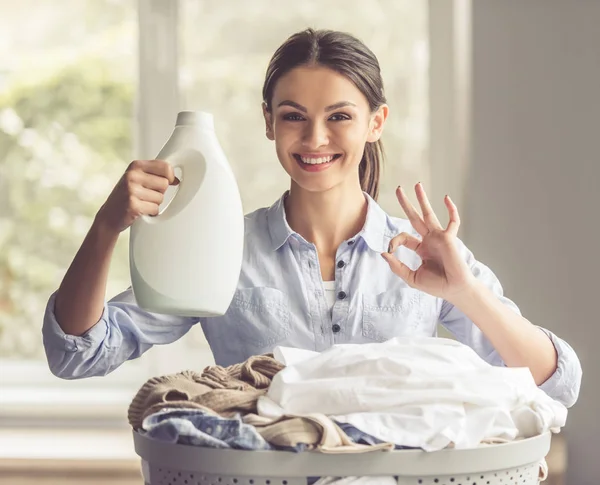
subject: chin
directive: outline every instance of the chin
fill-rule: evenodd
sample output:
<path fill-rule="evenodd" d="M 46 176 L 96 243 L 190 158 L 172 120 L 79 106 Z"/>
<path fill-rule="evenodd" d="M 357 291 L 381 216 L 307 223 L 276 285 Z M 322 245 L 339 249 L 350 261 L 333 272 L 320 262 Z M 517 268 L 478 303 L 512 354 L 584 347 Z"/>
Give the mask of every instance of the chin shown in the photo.
<path fill-rule="evenodd" d="M 344 183 L 344 179 L 338 176 L 308 177 L 303 173 L 290 173 L 290 176 L 294 184 L 303 190 L 309 192 L 317 193 L 322 192 L 326 192 Z"/>

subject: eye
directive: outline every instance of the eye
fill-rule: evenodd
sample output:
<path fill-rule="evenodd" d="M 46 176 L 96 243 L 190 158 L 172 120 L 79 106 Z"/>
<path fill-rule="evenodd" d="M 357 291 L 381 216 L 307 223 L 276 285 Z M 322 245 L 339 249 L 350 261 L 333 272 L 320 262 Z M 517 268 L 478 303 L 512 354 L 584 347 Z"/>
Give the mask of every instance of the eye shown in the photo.
<path fill-rule="evenodd" d="M 304 119 L 300 114 L 296 113 L 287 113 L 282 116 L 282 119 L 286 121 L 301 121 Z"/>
<path fill-rule="evenodd" d="M 332 121 L 342 121 L 351 120 L 352 118 L 348 115 L 344 113 L 335 113 L 337 114 L 333 114 L 329 119 Z"/>

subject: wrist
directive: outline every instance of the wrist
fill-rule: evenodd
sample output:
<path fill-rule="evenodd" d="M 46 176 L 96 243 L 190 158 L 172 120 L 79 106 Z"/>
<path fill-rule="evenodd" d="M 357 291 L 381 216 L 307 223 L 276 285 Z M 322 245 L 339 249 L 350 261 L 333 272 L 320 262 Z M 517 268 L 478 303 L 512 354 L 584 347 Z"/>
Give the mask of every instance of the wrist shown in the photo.
<path fill-rule="evenodd" d="M 484 285 L 474 277 L 460 289 L 448 298 L 446 300 L 454 306 L 460 309 L 463 309 L 481 297 L 485 289 Z"/>
<path fill-rule="evenodd" d="M 93 239 L 97 241 L 101 241 L 107 243 L 116 243 L 117 240 L 121 232 L 112 227 L 103 217 L 101 212 L 99 212 L 94 219 L 91 227 L 89 232 Z"/>

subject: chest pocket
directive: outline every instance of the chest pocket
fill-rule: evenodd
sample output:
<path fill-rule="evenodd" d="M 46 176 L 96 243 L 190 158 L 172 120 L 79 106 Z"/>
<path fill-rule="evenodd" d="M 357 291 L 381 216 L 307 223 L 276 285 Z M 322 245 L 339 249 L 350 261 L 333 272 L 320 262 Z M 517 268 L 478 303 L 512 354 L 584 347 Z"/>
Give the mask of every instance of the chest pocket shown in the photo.
<path fill-rule="evenodd" d="M 394 337 L 420 334 L 419 330 L 422 323 L 425 309 L 422 292 L 411 288 L 401 288 L 374 295 L 363 294 L 362 334 L 365 338 L 378 342 L 382 342 Z"/>
<path fill-rule="evenodd" d="M 266 287 L 256 287 L 258 288 L 237 289 L 227 313 L 233 324 L 235 334 L 231 338 L 238 338 L 245 348 L 248 356 L 258 355 L 272 351 L 274 347 L 285 340 L 291 331 L 289 306 L 286 295 L 278 289 Z"/>

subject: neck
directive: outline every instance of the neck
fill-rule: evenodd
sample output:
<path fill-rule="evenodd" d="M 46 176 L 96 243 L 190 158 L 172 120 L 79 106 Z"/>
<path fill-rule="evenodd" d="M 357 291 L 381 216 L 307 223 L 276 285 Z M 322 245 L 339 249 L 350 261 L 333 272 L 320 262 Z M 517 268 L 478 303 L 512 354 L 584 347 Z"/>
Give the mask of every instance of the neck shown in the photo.
<path fill-rule="evenodd" d="M 322 192 L 311 192 L 303 189 L 292 181 L 290 191 L 285 201 L 286 217 L 291 229 L 298 233 L 306 240 L 315 244 L 320 254 L 331 255 L 335 256 L 336 251 L 341 243 L 357 234 L 363 227 L 366 217 L 368 204 L 359 184 L 347 185 L 342 184 Z"/>

